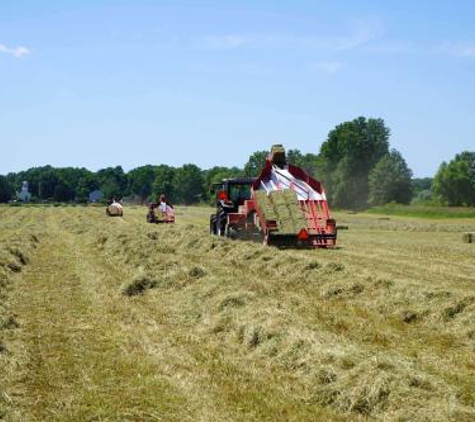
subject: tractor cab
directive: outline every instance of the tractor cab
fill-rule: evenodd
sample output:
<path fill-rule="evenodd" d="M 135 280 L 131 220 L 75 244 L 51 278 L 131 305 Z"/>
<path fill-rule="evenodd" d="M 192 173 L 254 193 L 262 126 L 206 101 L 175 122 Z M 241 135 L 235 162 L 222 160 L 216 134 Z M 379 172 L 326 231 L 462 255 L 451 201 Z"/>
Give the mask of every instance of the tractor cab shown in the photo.
<path fill-rule="evenodd" d="M 211 190 L 216 194 L 216 213 L 211 216 L 210 225 L 210 232 L 213 234 L 224 235 L 224 228 L 226 224 L 228 214 L 238 212 L 240 206 L 244 205 L 244 201 L 251 199 L 251 188 L 256 179 L 254 178 L 237 178 L 233 179 L 224 179 L 220 182 L 216 183 L 211 186 Z"/>
<path fill-rule="evenodd" d="M 240 205 L 243 205 L 245 200 L 249 200 L 251 197 L 251 187 L 255 180 L 255 178 L 238 178 L 234 179 L 225 179 L 221 182 L 212 185 L 212 189 L 216 194 L 216 202 L 218 206 L 221 204 L 225 204 L 230 207 L 237 209 Z"/>

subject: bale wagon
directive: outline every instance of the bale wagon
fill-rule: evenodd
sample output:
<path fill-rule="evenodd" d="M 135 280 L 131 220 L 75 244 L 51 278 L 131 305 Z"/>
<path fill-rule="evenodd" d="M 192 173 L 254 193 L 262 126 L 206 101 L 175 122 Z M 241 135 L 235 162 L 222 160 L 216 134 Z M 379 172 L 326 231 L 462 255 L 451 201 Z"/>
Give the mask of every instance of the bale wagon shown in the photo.
<path fill-rule="evenodd" d="M 212 187 L 216 194 L 216 212 L 210 216 L 210 234 L 225 236 L 235 239 L 245 239 L 256 240 L 268 245 L 274 245 L 280 247 L 304 247 L 311 248 L 335 246 L 337 237 L 336 223 L 331 214 L 322 183 L 313 178 L 300 168 L 287 163 L 285 151 L 282 145 L 274 145 L 266 160 L 265 166 L 258 178 L 240 179 L 226 179 Z"/>

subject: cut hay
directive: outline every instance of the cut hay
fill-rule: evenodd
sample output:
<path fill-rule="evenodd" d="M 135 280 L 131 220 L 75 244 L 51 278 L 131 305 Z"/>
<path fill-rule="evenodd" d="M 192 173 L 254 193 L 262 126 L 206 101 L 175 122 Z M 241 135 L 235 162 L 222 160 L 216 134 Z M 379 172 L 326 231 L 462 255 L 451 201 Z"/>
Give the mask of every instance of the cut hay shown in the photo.
<path fill-rule="evenodd" d="M 135 279 L 123 289 L 123 294 L 127 296 L 131 296 L 140 295 L 144 294 L 146 291 L 154 288 L 158 285 L 158 281 L 154 278 L 149 276 L 143 275 Z"/>
<path fill-rule="evenodd" d="M 190 277 L 193 279 L 199 279 L 205 276 L 206 274 L 206 273 L 205 269 L 199 266 L 193 266 L 188 272 L 189 277 Z"/>
<path fill-rule="evenodd" d="M 42 345 L 41 329 L 49 328 L 56 338 L 74 339 L 72 364 L 57 371 L 54 383 L 69 382 L 67 390 L 49 389 L 53 379 L 47 374 L 44 385 L 28 383 L 28 377 L 36 377 L 27 365 L 20 367 L 18 400 L 30 401 L 41 421 L 54 413 L 60 420 L 65 410 L 54 405 L 68 403 L 68 416 L 82 413 L 82 419 L 147 419 L 157 407 L 163 420 L 290 420 L 475 421 L 475 383 L 473 375 L 475 300 L 473 252 L 460 242 L 460 233 L 471 230 L 469 223 L 449 223 L 396 219 L 381 221 L 367 215 L 343 216 L 353 229 L 345 234 L 342 249 L 310 251 L 280 250 L 248 242 L 236 242 L 208 235 L 207 219 L 211 211 L 203 207 L 192 211 L 183 208 L 182 219 L 175 227 L 146 225 L 143 209 L 130 210 L 123 225 L 104 218 L 101 210 L 51 209 L 50 227 L 75 241 L 74 247 L 64 252 L 72 271 L 87 271 L 57 308 L 68 309 L 68 323 L 61 326 L 61 317 L 53 324 L 29 324 L 18 314 L 19 329 L 6 316 L 15 315 L 15 309 L 1 309 L 4 318 L 0 324 L 9 352 L 1 358 L 9 359 L 16 351 L 7 338 L 21 335 Z M 0 279 L 9 284 L 0 293 L 9 295 L 18 279 L 34 280 L 36 252 L 27 245 L 0 241 Z M 18 247 L 30 261 L 20 277 L 5 266 L 12 261 L 24 268 L 20 255 L 9 250 Z M 158 379 L 181 394 L 177 408 L 167 408 L 171 391 L 156 389 Z M 61 289 L 43 290 L 47 297 L 67 287 L 68 277 L 63 277 Z M 42 356 L 55 372 L 58 367 L 47 350 Z M 69 311 L 83 300 L 85 313 Z M 54 301 L 38 311 L 28 303 L 32 319 Z M 27 291 L 34 298 L 36 285 L 29 282 Z M 92 413 L 105 402 L 101 415 Z M 276 198 L 275 210 L 277 215 L 281 205 Z M 31 325 L 39 332 L 27 332 Z M 19 230 L 15 221 L 11 231 Z M 50 246 L 55 242 L 46 234 Z M 70 376 L 73 369 L 79 376 Z"/>

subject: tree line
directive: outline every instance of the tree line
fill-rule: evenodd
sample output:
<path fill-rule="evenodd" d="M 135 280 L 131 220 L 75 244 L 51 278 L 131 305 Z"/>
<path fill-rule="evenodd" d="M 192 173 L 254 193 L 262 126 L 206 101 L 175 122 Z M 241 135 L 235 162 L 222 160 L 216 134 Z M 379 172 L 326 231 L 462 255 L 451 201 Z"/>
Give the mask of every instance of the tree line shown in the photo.
<path fill-rule="evenodd" d="M 475 152 L 463 152 L 447 163 L 443 162 L 434 178 L 414 179 L 411 171 L 400 152 L 390 147 L 390 130 L 381 119 L 360 117 L 339 125 L 329 132 L 318 153 L 303 153 L 297 149 L 287 150 L 287 158 L 290 163 L 302 168 L 311 175 L 324 182 L 330 204 L 335 207 L 346 209 L 363 209 L 369 206 L 382 205 L 393 202 L 402 204 L 417 203 L 434 203 L 455 206 L 475 206 Z M 126 173 L 120 166 L 106 168 L 95 172 L 82 168 L 56 168 L 49 166 L 37 167 L 0 177 L 0 203 L 14 199 L 24 180 L 29 181 L 29 190 L 35 201 L 87 202 L 90 191 L 100 190 L 106 199 L 133 195 L 141 202 L 153 201 L 159 194 L 165 194 L 173 203 L 190 204 L 213 201 L 209 186 L 225 178 L 257 176 L 265 163 L 267 151 L 255 151 L 242 168 L 218 166 L 204 170 L 193 164 L 186 164 L 180 167 L 174 167 L 162 164 L 140 166 Z"/>

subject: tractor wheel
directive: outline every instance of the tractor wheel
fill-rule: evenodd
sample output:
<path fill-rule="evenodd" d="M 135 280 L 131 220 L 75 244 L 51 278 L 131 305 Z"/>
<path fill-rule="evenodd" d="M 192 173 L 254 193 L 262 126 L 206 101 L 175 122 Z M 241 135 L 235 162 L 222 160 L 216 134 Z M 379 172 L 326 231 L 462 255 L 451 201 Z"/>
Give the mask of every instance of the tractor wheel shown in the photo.
<path fill-rule="evenodd" d="M 226 226 L 226 237 L 231 238 L 229 239 L 236 240 L 238 237 L 238 232 L 236 228 L 233 226 L 230 225 Z"/>

